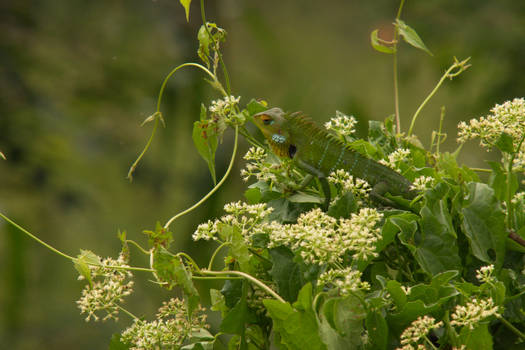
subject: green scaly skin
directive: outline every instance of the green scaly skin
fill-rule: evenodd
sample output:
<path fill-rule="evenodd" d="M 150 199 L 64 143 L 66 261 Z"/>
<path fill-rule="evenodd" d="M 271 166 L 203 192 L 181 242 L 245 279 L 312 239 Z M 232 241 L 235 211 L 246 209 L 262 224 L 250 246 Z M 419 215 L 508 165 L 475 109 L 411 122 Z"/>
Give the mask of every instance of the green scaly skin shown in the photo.
<path fill-rule="evenodd" d="M 330 192 L 326 178 L 332 172 L 338 169 L 343 169 L 355 177 L 365 180 L 373 187 L 372 194 L 375 198 L 384 203 L 389 205 L 393 203 L 384 197 L 384 194 L 399 195 L 407 199 L 413 199 L 417 193 L 411 189 L 411 182 L 397 172 L 373 160 L 366 157 L 350 148 L 324 129 L 313 123 L 310 119 L 299 113 L 285 113 L 279 108 L 273 108 L 254 115 L 254 122 L 266 138 L 274 153 L 283 158 L 291 158 L 299 168 L 319 178 L 325 194 L 325 208 L 330 200 Z"/>

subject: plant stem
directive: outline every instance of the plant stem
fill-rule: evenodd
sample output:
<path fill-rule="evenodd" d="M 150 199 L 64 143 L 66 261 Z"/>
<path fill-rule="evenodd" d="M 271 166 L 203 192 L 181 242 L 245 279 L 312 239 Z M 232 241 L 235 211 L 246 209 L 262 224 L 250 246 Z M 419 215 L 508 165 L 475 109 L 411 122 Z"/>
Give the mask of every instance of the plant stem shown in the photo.
<path fill-rule="evenodd" d="M 470 58 L 468 58 L 460 62 L 455 61 L 448 69 L 443 75 L 439 81 L 434 88 L 417 109 L 412 118 L 410 126 L 408 131 L 407 136 L 411 136 L 416 120 L 419 114 L 423 108 L 428 102 L 435 94 L 446 79 L 447 78 L 453 79 L 452 78 L 458 75 L 465 70 L 471 66 L 466 64 Z M 454 69 L 459 69 L 456 72 L 452 73 Z"/>
<path fill-rule="evenodd" d="M 274 291 L 266 285 L 254 277 L 250 275 L 240 271 L 217 271 L 201 270 L 200 272 L 201 274 L 216 275 L 237 275 L 242 277 L 248 280 L 258 286 L 276 299 L 283 303 L 287 302 Z"/>
<path fill-rule="evenodd" d="M 140 322 L 140 318 L 139 318 L 121 306 L 117 304 L 114 304 L 116 307 L 126 314 L 132 318 L 136 320 L 139 320 Z"/>
<path fill-rule="evenodd" d="M 226 85 L 227 96 L 231 95 L 231 89 L 228 71 L 224 62 L 217 43 L 211 34 L 208 28 L 205 14 L 204 5 L 204 0 L 200 0 L 201 11 L 201 15 L 203 24 L 208 35 L 211 40 L 212 40 L 215 51 L 218 55 L 221 66 L 223 72 L 224 78 Z"/>
<path fill-rule="evenodd" d="M 126 243 L 130 243 L 140 250 L 143 253 L 147 255 L 149 255 L 151 252 L 147 250 L 146 250 L 141 246 L 139 244 L 132 240 L 125 240 Z"/>
<path fill-rule="evenodd" d="M 208 266 L 208 270 L 212 270 L 213 264 L 216 256 L 219 251 L 224 247 L 230 244 L 230 242 L 224 242 L 215 250 L 211 258 Z"/>
<path fill-rule="evenodd" d="M 513 325 L 503 317 L 498 317 L 499 320 L 508 328 L 514 333 L 518 336 L 523 340 L 525 340 L 525 334 L 523 333 L 519 330 Z"/>
<path fill-rule="evenodd" d="M 77 259 L 62 252 L 43 241 L 10 219 L 6 216 L 4 214 L 0 213 L 0 217 L 1 217 L 6 221 L 25 234 L 36 241 L 50 250 L 65 258 L 66 258 L 72 261 L 76 261 Z"/>
<path fill-rule="evenodd" d="M 400 119 L 399 104 L 398 78 L 397 50 L 397 44 L 399 35 L 398 31 L 397 26 L 395 26 L 393 44 L 393 68 L 394 90 L 395 116 L 396 122 L 396 134 L 399 134 L 401 131 Z M 401 0 L 396 17 L 396 22 L 400 18 L 404 4 L 405 0 Z"/>
<path fill-rule="evenodd" d="M 238 127 L 236 124 L 235 129 L 235 133 L 234 146 L 229 166 L 226 172 L 220 182 L 207 194 L 200 200 L 192 206 L 184 211 L 177 214 L 167 221 L 163 228 L 167 228 L 166 229 L 170 226 L 172 222 L 182 216 L 187 214 L 197 208 L 219 189 L 220 187 L 225 181 L 229 175 L 233 167 L 234 162 L 237 150 L 238 142 Z"/>

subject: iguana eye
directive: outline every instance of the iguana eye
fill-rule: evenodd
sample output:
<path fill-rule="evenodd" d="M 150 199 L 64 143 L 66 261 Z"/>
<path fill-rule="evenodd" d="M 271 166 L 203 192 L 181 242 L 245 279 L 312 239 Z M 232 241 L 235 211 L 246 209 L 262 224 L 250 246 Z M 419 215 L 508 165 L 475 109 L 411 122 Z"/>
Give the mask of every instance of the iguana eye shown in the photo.
<path fill-rule="evenodd" d="M 263 115 L 262 114 L 261 119 L 264 125 L 272 125 L 274 121 L 272 120 L 274 119 L 267 115 Z"/>

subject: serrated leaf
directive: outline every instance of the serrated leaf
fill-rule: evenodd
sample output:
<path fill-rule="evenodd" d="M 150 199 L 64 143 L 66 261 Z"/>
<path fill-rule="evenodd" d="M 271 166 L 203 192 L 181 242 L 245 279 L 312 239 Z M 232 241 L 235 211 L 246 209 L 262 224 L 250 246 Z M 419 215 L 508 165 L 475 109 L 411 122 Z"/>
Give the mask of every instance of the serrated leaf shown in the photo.
<path fill-rule="evenodd" d="M 215 154 L 217 149 L 218 143 L 218 139 L 215 126 L 207 121 L 195 121 L 192 136 L 193 141 L 198 151 L 201 156 L 206 162 L 208 166 L 215 186 L 216 184 L 215 159 Z M 203 106 L 200 108 L 204 108 Z"/>
<path fill-rule="evenodd" d="M 312 195 L 302 192 L 298 192 L 288 197 L 289 202 L 300 203 L 323 203 L 324 199 L 317 196 Z"/>
<path fill-rule="evenodd" d="M 184 7 L 185 11 L 186 17 L 187 22 L 189 22 L 189 12 L 190 8 L 191 0 L 180 0 L 180 4 Z"/>
<path fill-rule="evenodd" d="M 337 219 L 342 218 L 350 218 L 351 214 L 356 212 L 357 208 L 357 202 L 354 195 L 350 192 L 347 192 L 337 200 L 334 204 L 330 206 L 329 211 L 328 209 L 327 214 Z"/>
<path fill-rule="evenodd" d="M 242 297 L 239 301 L 227 314 L 223 319 L 220 328 L 221 332 L 226 332 L 224 333 L 243 335 L 247 323 L 255 322 L 255 317 L 252 311 L 249 310 L 247 302 L 245 297 Z"/>
<path fill-rule="evenodd" d="M 396 21 L 396 25 L 400 34 L 406 42 L 412 46 L 424 51 L 428 53 L 429 55 L 434 56 L 430 51 L 425 45 L 422 40 L 414 29 L 407 25 L 403 20 L 397 19 Z"/>
<path fill-rule="evenodd" d="M 380 42 L 380 40 L 378 36 L 378 29 L 377 29 L 373 31 L 372 31 L 370 37 L 372 46 L 375 50 L 383 53 L 392 54 L 395 52 L 395 48 L 392 46 L 388 46 Z"/>
<path fill-rule="evenodd" d="M 90 251 L 81 249 L 80 253 L 74 261 L 74 266 L 77 271 L 87 280 L 90 285 L 92 284 L 91 273 L 90 265 L 101 265 L 101 260 L 97 255 Z"/>

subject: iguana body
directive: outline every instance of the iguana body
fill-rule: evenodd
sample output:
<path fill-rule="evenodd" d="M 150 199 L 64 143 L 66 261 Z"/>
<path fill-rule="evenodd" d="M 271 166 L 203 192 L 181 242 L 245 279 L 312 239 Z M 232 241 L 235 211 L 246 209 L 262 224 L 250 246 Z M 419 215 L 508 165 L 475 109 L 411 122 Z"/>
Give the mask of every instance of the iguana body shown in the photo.
<path fill-rule="evenodd" d="M 256 125 L 260 129 L 270 145 L 274 153 L 283 158 L 291 158 L 298 167 L 320 179 L 324 179 L 337 169 L 343 169 L 355 177 L 365 180 L 374 188 L 375 192 L 382 196 L 387 192 L 393 195 L 399 195 L 410 199 L 415 196 L 415 192 L 411 190 L 411 183 L 399 173 L 353 150 L 325 130 L 319 127 L 306 117 L 298 113 L 287 114 L 278 108 L 273 108 L 257 114 L 253 117 Z M 323 189 L 327 198 L 329 198 L 328 184 L 324 180 Z"/>

